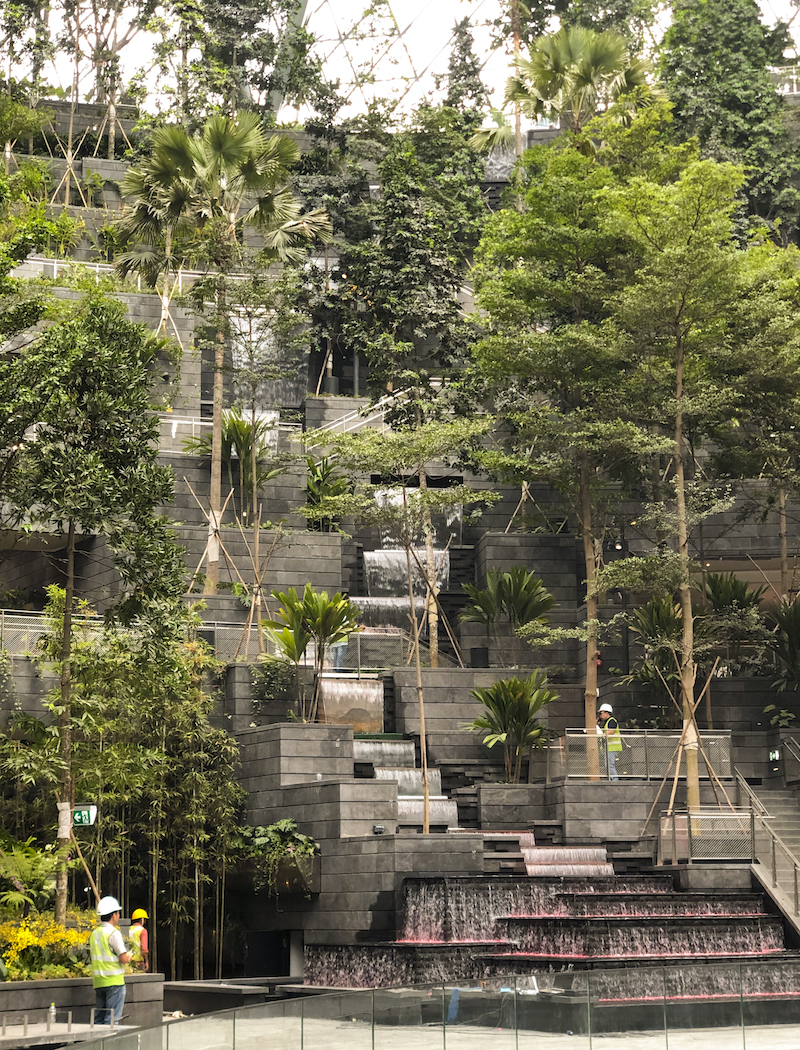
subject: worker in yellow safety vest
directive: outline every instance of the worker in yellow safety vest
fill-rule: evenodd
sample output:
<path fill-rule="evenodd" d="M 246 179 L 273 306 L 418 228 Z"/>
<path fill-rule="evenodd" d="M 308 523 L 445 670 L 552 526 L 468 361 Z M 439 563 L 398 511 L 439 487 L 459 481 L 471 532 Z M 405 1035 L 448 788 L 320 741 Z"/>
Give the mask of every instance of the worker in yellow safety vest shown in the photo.
<path fill-rule="evenodd" d="M 98 1024 L 110 1024 L 120 1020 L 125 999 L 124 968 L 131 958 L 118 927 L 121 915 L 121 906 L 115 897 L 106 896 L 100 899 L 97 907 L 100 923 L 92 933 L 89 942 L 92 978 L 96 998 L 95 1013 Z"/>
<path fill-rule="evenodd" d="M 616 767 L 617 756 L 623 751 L 623 744 L 618 721 L 613 715 L 613 710 L 611 704 L 605 703 L 600 706 L 598 714 L 598 732 L 605 738 L 608 777 L 612 781 L 619 781 L 619 773 Z"/>
<path fill-rule="evenodd" d="M 150 918 L 144 909 L 138 908 L 132 914 L 132 924 L 129 930 L 129 942 L 132 965 L 138 970 L 146 973 L 149 969 L 149 950 L 148 933 L 144 926 L 144 922 Z"/>

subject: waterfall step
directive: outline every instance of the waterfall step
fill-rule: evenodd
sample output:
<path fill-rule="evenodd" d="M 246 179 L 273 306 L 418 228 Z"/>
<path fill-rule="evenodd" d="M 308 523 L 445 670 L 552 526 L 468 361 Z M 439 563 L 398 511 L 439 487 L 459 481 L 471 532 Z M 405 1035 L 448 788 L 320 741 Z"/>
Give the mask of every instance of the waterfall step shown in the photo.
<path fill-rule="evenodd" d="M 735 915 L 726 917 L 714 915 L 666 916 L 661 915 L 588 917 L 583 914 L 551 917 L 531 916 L 497 916 L 494 923 L 498 938 L 514 942 L 524 954 L 584 957 L 609 956 L 651 956 L 711 954 L 759 954 L 784 950 L 783 919 L 778 916 Z"/>
<path fill-rule="evenodd" d="M 416 766 L 415 747 L 413 740 L 386 740 L 354 739 L 353 744 L 354 762 L 381 768 L 412 768 Z"/>
<path fill-rule="evenodd" d="M 431 796 L 429 800 L 429 823 L 431 827 L 437 827 L 452 828 L 457 826 L 458 820 L 458 815 L 456 803 L 444 796 L 435 797 Z M 423 828 L 424 819 L 424 797 L 406 796 L 398 798 L 398 827 L 406 827 Z"/>
<path fill-rule="evenodd" d="M 560 875 L 585 877 L 614 876 L 613 864 L 608 861 L 606 849 L 602 847 L 532 846 L 522 836 L 520 842 L 527 872 L 531 876 L 549 876 Z"/>
<path fill-rule="evenodd" d="M 422 770 L 406 766 L 394 767 L 376 767 L 374 769 L 374 778 L 378 780 L 396 780 L 398 784 L 398 798 L 402 797 L 419 796 L 423 795 Z M 428 790 L 431 797 L 442 797 L 441 772 L 437 769 L 428 768 Z"/>
<path fill-rule="evenodd" d="M 614 916 L 674 916 L 678 917 L 697 916 L 730 916 L 767 917 L 769 913 L 765 912 L 763 895 L 756 893 L 745 893 L 733 891 L 717 891 L 713 896 L 700 892 L 678 892 L 654 894 L 650 892 L 632 892 L 623 894 L 611 892 L 574 891 L 556 894 L 553 899 L 553 910 L 542 917 L 555 917 L 566 915 L 590 918 L 600 918 Z"/>

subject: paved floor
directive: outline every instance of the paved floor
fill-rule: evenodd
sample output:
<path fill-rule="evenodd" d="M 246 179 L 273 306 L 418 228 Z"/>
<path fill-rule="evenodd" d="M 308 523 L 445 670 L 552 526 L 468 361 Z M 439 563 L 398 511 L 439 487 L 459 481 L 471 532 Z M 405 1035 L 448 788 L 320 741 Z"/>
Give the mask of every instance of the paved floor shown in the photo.
<path fill-rule="evenodd" d="M 518 1036 L 512 1029 L 451 1025 L 443 1033 L 441 1025 L 421 1026 L 390 1025 L 373 1028 L 366 1021 L 318 1020 L 291 1018 L 237 1019 L 234 1033 L 232 1019 L 198 1017 L 194 1021 L 170 1026 L 168 1050 L 234 1050 L 318 1050 L 800 1050 L 800 1025 L 774 1025 L 749 1027 L 743 1032 L 740 1027 L 679 1029 L 618 1034 L 596 1034 L 592 1036 L 519 1030 Z M 166 1050 L 167 1041 L 155 1033 L 142 1032 L 140 1050 Z"/>

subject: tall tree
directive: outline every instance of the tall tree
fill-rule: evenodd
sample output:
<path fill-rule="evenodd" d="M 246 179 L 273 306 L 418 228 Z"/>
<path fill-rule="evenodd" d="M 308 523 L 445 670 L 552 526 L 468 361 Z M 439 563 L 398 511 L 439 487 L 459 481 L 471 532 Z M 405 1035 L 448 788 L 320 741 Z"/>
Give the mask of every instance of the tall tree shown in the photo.
<path fill-rule="evenodd" d="M 225 0 L 173 0 L 155 13 L 149 27 L 158 36 L 154 53 L 159 83 L 168 102 L 166 112 L 192 131 L 213 113 L 235 114 L 240 108 L 255 108 L 272 124 L 282 101 L 303 102 L 319 87 L 319 65 L 312 53 L 313 38 L 301 23 L 305 4 L 298 0 L 247 0 L 238 4 Z"/>
<path fill-rule="evenodd" d="M 528 116 L 550 116 L 559 119 L 573 132 L 579 133 L 600 109 L 606 109 L 621 96 L 639 88 L 646 88 L 648 67 L 644 61 L 628 56 L 628 43 L 624 37 L 613 31 L 598 33 L 591 29 L 574 26 L 534 40 L 530 47 L 530 57 L 518 61 L 519 74 L 508 82 L 506 96 L 508 101 L 519 102 Z M 646 96 L 641 96 L 639 102 L 646 102 Z"/>
<path fill-rule="evenodd" d="M 756 384 L 775 353 L 796 352 L 798 329 L 794 316 L 795 282 L 786 280 L 784 252 L 762 244 L 743 251 L 738 248 L 734 218 L 744 176 L 740 167 L 701 160 L 690 164 L 675 182 L 661 186 L 637 177 L 611 197 L 620 232 L 638 242 L 643 263 L 616 297 L 614 316 L 632 341 L 637 367 L 632 380 L 641 394 L 645 418 L 659 423 L 672 439 L 670 488 L 659 495 L 675 531 L 674 586 L 681 606 L 680 678 L 689 807 L 699 806 L 698 743 L 693 717 L 696 670 L 690 532 L 719 497 L 697 470 L 694 451 L 720 421 L 746 403 L 748 386 Z"/>
<path fill-rule="evenodd" d="M 7 482 L 6 494 L 15 514 L 17 528 L 45 530 L 63 537 L 65 586 L 60 658 L 60 749 L 62 770 L 58 790 L 60 809 L 58 842 L 61 849 L 68 847 L 74 793 L 71 724 L 71 666 L 72 620 L 76 583 L 76 553 L 81 535 L 105 535 L 125 583 L 122 595 L 134 609 L 142 587 L 174 586 L 178 561 L 156 541 L 164 527 L 155 509 L 171 498 L 172 471 L 157 464 L 157 423 L 150 397 L 152 375 L 148 367 L 159 345 L 140 327 L 126 320 L 121 303 L 95 295 L 81 302 L 19 354 L 1 361 L 0 383 L 9 383 L 16 400 L 9 407 L 10 416 L 32 401 L 38 402 L 35 431 L 26 433 Z M 59 870 L 56 910 L 57 921 L 64 921 L 67 894 L 66 867 Z"/>
<path fill-rule="evenodd" d="M 565 496 L 568 507 L 574 508 L 583 549 L 586 585 L 585 724 L 591 743 L 596 726 L 598 607 L 597 573 L 602 564 L 602 541 L 611 506 L 619 499 L 618 482 L 634 483 L 644 457 L 660 446 L 626 412 L 626 394 L 621 378 L 630 366 L 630 347 L 610 323 L 607 300 L 631 278 L 639 262 L 639 249 L 631 238 L 620 235 L 609 223 L 608 194 L 617 181 L 609 168 L 571 148 L 537 148 L 525 154 L 528 182 L 523 211 L 503 210 L 490 219 L 479 249 L 476 282 L 479 304 L 485 312 L 489 331 L 475 349 L 475 372 L 481 394 L 492 398 L 506 427 L 502 450 L 481 450 L 477 459 L 496 476 L 525 485 L 533 480 L 546 480 Z M 597 754 L 589 748 L 589 772 L 598 773 Z"/>
<path fill-rule="evenodd" d="M 770 76 L 769 67 L 780 63 L 788 40 L 785 26 L 779 23 L 772 31 L 762 25 L 759 9 L 754 0 L 677 0 L 673 7 L 673 21 L 664 38 L 660 70 L 662 82 L 674 104 L 675 124 L 684 137 L 696 136 L 705 156 L 746 166 L 745 194 L 750 215 L 779 225 L 778 236 L 786 242 L 795 230 L 800 199 L 795 184 L 799 161 L 796 147 L 790 143 L 785 120 L 785 107 Z"/>
<path fill-rule="evenodd" d="M 215 593 L 219 578 L 219 531 L 221 514 L 222 422 L 227 323 L 226 277 L 244 267 L 244 228 L 256 228 L 263 241 L 262 257 L 299 260 L 303 255 L 303 246 L 329 231 L 328 219 L 320 210 L 303 213 L 287 182 L 287 166 L 298 158 L 297 146 L 285 136 L 266 136 L 257 115 L 248 111 L 235 118 L 216 116 L 207 121 L 202 131 L 192 136 L 174 126 L 163 128 L 154 137 L 153 158 L 129 184 L 134 190 L 132 220 L 122 219 L 132 237 L 140 230 L 144 239 L 155 237 L 163 214 L 169 217 L 163 251 L 154 267 L 152 251 L 141 256 L 142 273 L 155 283 L 158 274 L 175 265 L 175 239 L 168 255 L 166 248 L 168 233 L 189 217 L 197 234 L 184 248 L 187 255 L 209 269 L 208 281 L 196 289 L 196 294 L 206 293 L 214 305 L 214 371 L 212 445 L 207 574 L 207 590 Z M 130 269 L 136 261 L 125 259 L 122 265 Z"/>

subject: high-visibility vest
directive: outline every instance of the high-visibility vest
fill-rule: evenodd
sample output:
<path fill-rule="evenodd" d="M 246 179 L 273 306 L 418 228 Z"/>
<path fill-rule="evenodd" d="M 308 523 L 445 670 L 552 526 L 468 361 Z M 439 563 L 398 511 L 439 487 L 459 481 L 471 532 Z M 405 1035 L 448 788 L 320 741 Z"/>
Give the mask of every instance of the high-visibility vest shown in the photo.
<path fill-rule="evenodd" d="M 607 750 L 611 752 L 622 752 L 623 746 L 618 721 L 611 715 L 605 723 L 604 730 L 606 737 Z"/>
<path fill-rule="evenodd" d="M 124 966 L 110 946 L 110 936 L 114 931 L 115 927 L 109 923 L 103 923 L 92 932 L 89 943 L 91 958 L 91 971 L 94 988 L 115 986 L 124 984 Z"/>
<path fill-rule="evenodd" d="M 139 925 L 132 925 L 129 930 L 131 962 L 135 964 L 142 962 L 144 957 L 142 946 L 142 936 L 144 932 L 143 926 Z"/>

